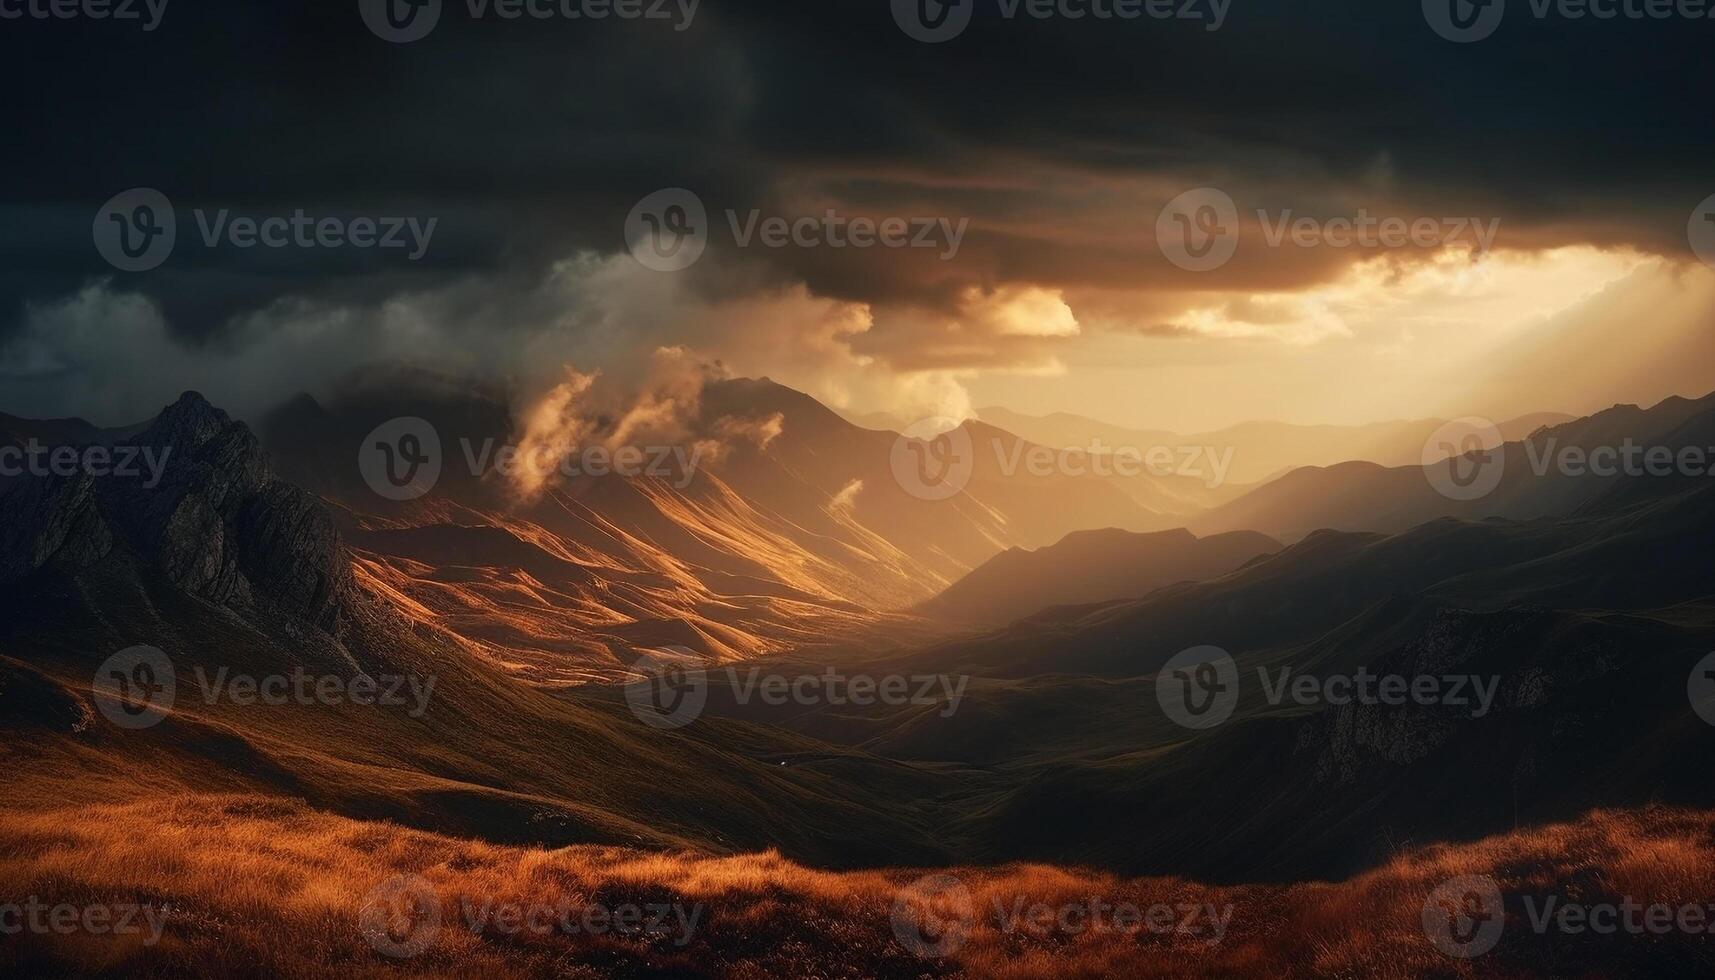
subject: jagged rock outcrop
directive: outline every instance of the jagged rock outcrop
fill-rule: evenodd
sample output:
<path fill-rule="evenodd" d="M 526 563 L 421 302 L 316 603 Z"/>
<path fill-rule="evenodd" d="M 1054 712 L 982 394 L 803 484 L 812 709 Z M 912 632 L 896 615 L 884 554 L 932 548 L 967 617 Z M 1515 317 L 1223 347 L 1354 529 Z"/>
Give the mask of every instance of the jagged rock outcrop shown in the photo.
<path fill-rule="evenodd" d="M 0 484 L 0 512 L 6 516 L 0 523 L 0 584 L 16 581 L 51 563 L 73 568 L 84 567 L 105 557 L 112 549 L 114 539 L 96 504 L 92 478 L 85 476 L 70 479 L 17 477 Z"/>
<path fill-rule="evenodd" d="M 124 472 L 98 476 L 24 475 L 0 484 L 0 507 L 8 515 L 0 535 L 0 584 L 16 581 L 45 568 L 73 574 L 108 558 L 118 547 L 127 549 L 181 589 L 206 600 L 240 610 L 263 604 L 332 632 L 338 629 L 342 599 L 350 584 L 348 561 L 331 517 L 314 496 L 277 478 L 254 433 L 195 393 L 186 393 L 137 435 L 112 441 L 113 455 L 129 454 L 134 464 Z"/>

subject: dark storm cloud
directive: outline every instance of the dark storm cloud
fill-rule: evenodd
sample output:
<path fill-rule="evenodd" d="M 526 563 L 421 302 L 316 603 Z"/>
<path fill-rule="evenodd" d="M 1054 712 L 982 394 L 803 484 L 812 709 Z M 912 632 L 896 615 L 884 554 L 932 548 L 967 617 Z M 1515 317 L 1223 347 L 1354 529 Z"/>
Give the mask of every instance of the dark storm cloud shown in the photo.
<path fill-rule="evenodd" d="M 714 258 L 688 274 L 711 295 L 803 283 L 828 298 L 948 307 L 967 289 L 1023 281 L 1066 287 L 1184 288 L 1185 278 L 1153 252 L 1153 218 L 1168 196 L 1201 183 L 1227 188 L 1241 205 L 1336 216 L 1362 204 L 1406 214 L 1501 217 L 1503 245 L 1591 240 L 1679 253 L 1690 209 L 1715 189 L 1707 111 L 1715 21 L 1535 21 L 1522 0 L 1493 39 L 1462 46 L 1438 38 L 1414 2 L 1235 0 L 1221 31 L 1183 22 L 1000 18 L 996 0 L 981 0 L 967 33 L 944 45 L 917 44 L 896 27 L 886 0 L 805 3 L 703 0 L 689 29 L 651 21 L 470 20 L 462 0 L 450 0 L 437 31 L 413 45 L 386 44 L 364 29 L 355 2 L 226 4 L 177 0 L 152 33 L 109 22 L 0 21 L 0 73 L 9 150 L 0 164 L 0 331 L 16 330 L 26 305 L 53 302 L 99 276 L 153 299 L 176 335 L 199 342 L 220 336 L 236 318 L 290 299 L 356 307 L 470 276 L 528 284 L 553 262 L 583 250 L 619 252 L 624 216 L 643 195 L 668 185 L 696 189 L 715 218 Z M 959 257 L 945 262 L 897 251 L 731 250 L 722 212 L 817 213 L 823 205 L 854 214 L 969 217 L 973 225 Z M 201 248 L 190 210 L 228 208 L 238 214 L 413 215 L 438 219 L 433 245 L 416 263 L 382 251 Z M 90 245 L 90 219 L 109 196 L 138 185 L 160 188 L 178 205 L 182 242 L 168 265 L 145 274 L 113 274 Z M 1245 254 L 1203 287 L 1285 288 L 1326 277 L 1351 256 Z"/>

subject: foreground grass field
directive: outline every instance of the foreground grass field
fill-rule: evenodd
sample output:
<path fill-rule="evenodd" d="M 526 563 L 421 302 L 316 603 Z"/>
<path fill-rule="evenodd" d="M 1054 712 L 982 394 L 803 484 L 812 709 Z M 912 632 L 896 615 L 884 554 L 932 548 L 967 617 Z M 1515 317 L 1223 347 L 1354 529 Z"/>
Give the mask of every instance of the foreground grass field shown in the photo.
<path fill-rule="evenodd" d="M 0 902 L 25 911 L 0 912 L 0 974 L 8 976 L 237 976 L 728 977 L 1443 977 L 1708 975 L 1715 952 L 1706 932 L 1537 931 L 1530 914 L 1546 897 L 1587 906 L 1605 902 L 1706 907 L 1715 901 L 1715 815 L 1663 809 L 1594 813 L 1579 822 L 1471 844 L 1403 852 L 1385 866 L 1343 883 L 1218 889 L 1175 879 L 1122 879 L 1033 865 L 943 871 L 828 873 L 797 866 L 773 854 L 719 857 L 579 847 L 545 851 L 497 846 L 327 815 L 294 801 L 255 796 L 214 795 L 62 810 L 15 810 L 0 817 Z M 1490 875 L 1505 896 L 1504 931 L 1493 951 L 1467 960 L 1437 947 L 1425 932 L 1425 904 L 1442 883 L 1461 875 Z M 134 932 L 113 935 L 119 912 L 103 912 L 92 929 L 80 913 L 92 907 L 131 912 Z M 74 907 L 56 922 L 51 906 Z"/>

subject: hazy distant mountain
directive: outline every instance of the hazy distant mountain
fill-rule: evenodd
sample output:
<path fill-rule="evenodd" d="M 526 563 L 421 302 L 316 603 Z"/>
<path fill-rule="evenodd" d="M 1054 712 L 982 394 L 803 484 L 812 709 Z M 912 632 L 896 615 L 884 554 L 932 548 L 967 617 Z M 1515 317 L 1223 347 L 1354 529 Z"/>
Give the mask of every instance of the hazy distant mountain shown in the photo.
<path fill-rule="evenodd" d="M 915 610 L 920 614 L 936 620 L 992 626 L 1005 624 L 1051 606 L 1089 604 L 1140 597 L 1156 588 L 1182 581 L 1199 581 L 1224 575 L 1257 557 L 1279 551 L 1280 543 L 1255 532 L 1237 532 L 1200 539 L 1183 529 L 1145 534 L 1110 529 L 1076 532 L 1052 546 L 1036 550 L 1012 549 L 999 555 Z"/>
<path fill-rule="evenodd" d="M 1502 473 L 1494 490 L 1470 500 L 1453 499 L 1436 489 L 1429 470 L 1447 467 L 1448 463 L 1388 467 L 1364 461 L 1298 469 L 1190 520 L 1187 525 L 1201 535 L 1248 528 L 1291 540 L 1319 529 L 1399 531 L 1442 517 L 1480 518 L 1498 516 L 1521 519 L 1570 514 L 1584 504 L 1626 485 L 1641 493 L 1679 483 L 1672 477 L 1646 476 L 1636 480 L 1563 470 L 1555 461 L 1568 449 L 1583 455 L 1602 447 L 1622 448 L 1628 441 L 1641 447 L 1691 448 L 1705 453 L 1715 445 L 1708 435 L 1715 412 L 1715 394 L 1698 400 L 1671 398 L 1647 410 L 1634 406 L 1618 406 L 1589 417 L 1534 431 L 1527 439 L 1509 441 L 1491 457 Z"/>
<path fill-rule="evenodd" d="M 1284 471 L 1303 466 L 1327 466 L 1350 461 L 1365 461 L 1385 466 L 1419 465 L 1425 443 L 1445 422 L 1437 419 L 1384 422 L 1357 426 L 1307 425 L 1260 421 L 1244 423 L 1212 432 L 1185 434 L 1156 430 L 1134 430 L 1066 413 L 1037 417 L 998 408 L 979 409 L 980 418 L 1045 446 L 1086 448 L 1098 443 L 1107 447 L 1212 447 L 1232 454 L 1229 483 L 1253 484 L 1281 475 Z M 1556 413 L 1537 413 L 1497 424 L 1504 441 L 1521 440 L 1539 428 L 1568 422 L 1574 417 Z"/>
<path fill-rule="evenodd" d="M 879 431 L 902 432 L 912 424 L 912 420 L 905 419 L 892 413 L 879 411 L 862 413 L 840 412 L 841 415 L 853 424 L 861 428 Z"/>
<path fill-rule="evenodd" d="M 1015 433 L 1036 443 L 1057 448 L 1073 447 L 1086 449 L 1098 441 L 1110 447 L 1125 446 L 1171 446 L 1180 444 L 1182 437 L 1177 433 L 1164 430 L 1145 430 L 1111 424 L 1071 413 L 1059 412 L 1041 416 L 1031 415 L 996 406 L 977 409 L 977 415 L 982 421 Z"/>
<path fill-rule="evenodd" d="M 74 445 L 109 444 L 140 433 L 149 426 L 148 421 L 124 427 L 102 428 L 78 418 L 43 420 L 26 419 L 0 413 L 0 444 L 24 446 L 31 438 L 43 443 Z"/>

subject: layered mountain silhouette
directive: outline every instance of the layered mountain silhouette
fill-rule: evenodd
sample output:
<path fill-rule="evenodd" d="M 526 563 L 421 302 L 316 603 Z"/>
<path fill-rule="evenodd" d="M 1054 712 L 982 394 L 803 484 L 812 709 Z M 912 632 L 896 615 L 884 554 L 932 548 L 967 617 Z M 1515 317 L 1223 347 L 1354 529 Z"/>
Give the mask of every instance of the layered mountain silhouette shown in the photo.
<path fill-rule="evenodd" d="M 1036 550 L 1012 549 L 992 559 L 915 611 L 931 619 L 988 626 L 1002 625 L 1052 606 L 1102 603 L 1142 596 L 1165 585 L 1220 577 L 1260 556 L 1279 551 L 1280 544 L 1255 532 L 1237 532 L 1201 539 L 1183 529 L 1145 534 L 1106 529 L 1076 532 L 1052 546 Z"/>
<path fill-rule="evenodd" d="M 1021 479 L 977 466 L 964 501 L 899 500 L 875 514 L 811 503 L 885 470 L 893 435 L 861 431 L 777 385 L 749 381 L 711 389 L 701 405 L 705 420 L 780 414 L 780 433 L 766 446 L 737 447 L 698 487 L 622 480 L 560 486 L 522 508 L 489 480 L 451 469 L 437 492 L 404 504 L 381 500 L 360 483 L 352 457 L 379 413 L 408 409 L 455 436 L 462 421 L 506 431 L 504 405 L 451 386 L 442 402 L 295 402 L 269 422 L 267 443 L 192 394 L 137 431 L 61 430 L 87 444 L 172 450 L 161 480 L 25 475 L 0 486 L 8 518 L 0 545 L 0 725 L 30 746 L 32 775 L 94 800 L 122 785 L 291 796 L 340 814 L 501 841 L 616 843 L 722 852 L 776 847 L 797 859 L 832 865 L 1038 860 L 1225 880 L 1335 877 L 1381 862 L 1401 843 L 1466 839 L 1579 815 L 1593 806 L 1715 805 L 1715 734 L 1686 697 L 1691 668 L 1715 646 L 1715 572 L 1701 547 L 1715 532 L 1715 488 L 1694 479 L 1556 477 L 1513 496 L 1524 516 L 1432 517 L 1400 531 L 1313 530 L 1282 549 L 1255 532 L 1212 538 L 1112 530 L 1009 544 L 1054 528 L 1024 503 L 1068 476 Z M 787 676 L 828 671 L 963 679 L 961 704 L 772 704 L 742 697 L 743 675 L 712 674 L 707 714 L 686 730 L 660 731 L 638 721 L 615 686 L 584 681 L 626 674 L 629 654 L 663 645 Z M 420 715 L 348 704 L 251 708 L 202 697 L 201 677 L 221 671 L 433 676 L 434 695 Z M 999 559 L 936 602 L 971 610 L 983 633 L 946 636 L 947 623 L 900 615 L 891 634 L 867 600 L 891 587 L 841 597 L 841 583 L 942 561 L 977 528 Z M 1467 704 L 1279 702 L 1262 681 L 1281 670 L 1319 679 L 1365 671 L 1410 677 L 1466 674 L 1493 686 L 1480 716 Z M 181 699 L 158 727 L 123 734 L 93 718 L 91 676 L 106 655 L 144 643 L 171 654 Z M 1232 720 L 1206 731 L 1179 727 L 1158 704 L 1157 676 L 1180 651 L 1212 645 L 1230 652 L 1240 681 Z M 1648 411 L 1622 409 L 1547 431 L 1582 445 L 1633 435 L 1690 445 L 1710 431 L 1706 402 L 1673 401 Z M 1093 504 L 1130 498 L 1102 479 L 1075 488 Z M 855 626 L 843 637 L 819 632 L 838 615 Z"/>
<path fill-rule="evenodd" d="M 1628 487 L 1646 493 L 1663 486 L 1682 484 L 1678 455 L 1687 448 L 1710 458 L 1715 444 L 1709 434 L 1715 425 L 1715 394 L 1698 399 L 1672 398 L 1646 409 L 1628 405 L 1532 432 L 1527 438 L 1509 441 L 1476 459 L 1464 457 L 1423 465 L 1389 467 L 1361 461 L 1297 469 L 1189 520 L 1188 526 L 1201 535 L 1248 528 L 1291 540 L 1320 529 L 1398 531 L 1441 517 L 1524 519 L 1572 514 L 1585 504 Z M 1641 470 L 1644 450 L 1668 451 L 1675 460 L 1657 475 L 1646 473 L 1634 479 L 1621 472 L 1602 475 L 1588 471 L 1592 452 L 1623 451 L 1628 444 L 1638 447 L 1637 463 Z M 1471 499 L 1457 499 L 1438 489 L 1431 472 L 1454 466 L 1499 471 L 1495 488 Z M 1597 457 L 1603 469 L 1612 462 Z"/>
<path fill-rule="evenodd" d="M 1363 461 L 1386 467 L 1420 465 L 1424 445 L 1447 419 L 1404 420 L 1350 426 L 1293 424 L 1277 422 L 1248 422 L 1214 431 L 1191 434 L 1127 428 L 1068 413 L 1033 416 L 998 407 L 978 409 L 978 416 L 984 421 L 1046 446 L 1087 448 L 1096 443 L 1110 447 L 1213 447 L 1233 455 L 1228 479 L 1235 484 L 1254 484 L 1275 478 L 1295 468 Z M 1572 421 L 1574 416 L 1557 413 L 1536 413 L 1496 424 L 1501 440 L 1517 442 L 1539 429 Z"/>
<path fill-rule="evenodd" d="M 1396 535 L 1324 531 L 1217 580 L 1168 586 L 1135 601 L 1049 610 L 998 631 L 916 652 L 862 658 L 869 673 L 931 673 L 973 677 L 963 705 L 950 717 L 921 706 L 853 715 L 714 700 L 718 711 L 891 757 L 1007 776 L 969 780 L 983 803 L 961 813 L 957 827 L 983 860 L 1054 860 L 1235 881 L 1340 876 L 1382 861 L 1401 843 L 1467 839 L 1575 815 L 1595 806 L 1715 805 L 1715 729 L 1695 714 L 1686 694 L 1693 667 L 1715 647 L 1715 575 L 1695 544 L 1715 532 L 1715 488 L 1700 488 L 1633 506 L 1601 507 L 1574 518 L 1472 522 L 1445 519 Z M 1493 703 L 1478 717 L 1470 687 L 1465 704 L 1275 703 L 1259 670 L 1278 684 L 1281 670 L 1318 679 L 1364 672 L 1408 678 L 1460 675 L 1492 685 Z M 1233 719 L 1207 732 L 1182 729 L 1159 709 L 1156 675 L 1179 652 L 1209 645 L 1226 649 L 1236 664 L 1239 694 Z M 829 661 L 817 654 L 794 666 L 813 673 Z"/>

